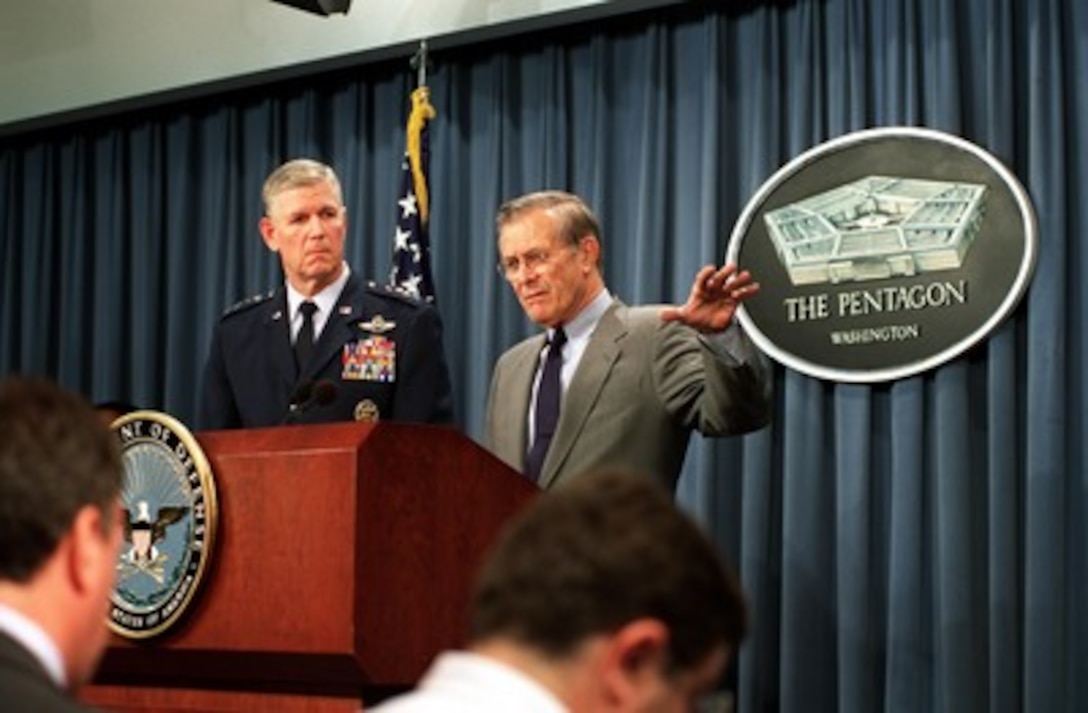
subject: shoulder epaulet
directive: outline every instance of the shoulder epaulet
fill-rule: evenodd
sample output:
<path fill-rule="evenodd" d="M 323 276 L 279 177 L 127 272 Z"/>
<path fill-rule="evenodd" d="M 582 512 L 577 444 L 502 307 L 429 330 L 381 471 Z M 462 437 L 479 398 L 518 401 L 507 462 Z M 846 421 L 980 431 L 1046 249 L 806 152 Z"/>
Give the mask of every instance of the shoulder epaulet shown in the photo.
<path fill-rule="evenodd" d="M 248 297 L 230 306 L 222 313 L 221 317 L 225 318 L 244 311 L 263 303 L 272 298 L 275 294 L 275 290 L 271 290 L 266 293 L 259 294 Z"/>
<path fill-rule="evenodd" d="M 426 303 L 403 288 L 391 285 L 380 285 L 373 281 L 367 282 L 367 290 L 370 294 L 386 298 L 394 299 L 412 306 L 417 307 L 425 305 Z"/>

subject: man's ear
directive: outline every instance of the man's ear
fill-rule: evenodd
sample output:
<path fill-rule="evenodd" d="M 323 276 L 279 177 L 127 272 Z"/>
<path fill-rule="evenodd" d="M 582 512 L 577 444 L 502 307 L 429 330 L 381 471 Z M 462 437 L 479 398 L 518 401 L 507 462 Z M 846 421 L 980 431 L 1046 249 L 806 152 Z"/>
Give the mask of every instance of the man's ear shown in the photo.
<path fill-rule="evenodd" d="M 111 541 L 104 520 L 102 510 L 92 505 L 85 505 L 78 511 L 71 527 L 61 544 L 66 554 L 69 577 L 73 588 L 81 593 L 94 590 L 104 568 L 103 558 L 111 558 L 117 555 L 112 550 Z"/>
<path fill-rule="evenodd" d="M 270 251 L 274 252 L 278 252 L 278 244 L 275 233 L 275 227 L 271 219 L 267 216 L 262 216 L 258 226 L 264 242 Z"/>
<path fill-rule="evenodd" d="M 580 239 L 579 246 L 579 254 L 581 259 L 583 271 L 598 267 L 600 259 L 600 242 L 591 234 L 587 234 Z"/>
<path fill-rule="evenodd" d="M 602 668 L 602 680 L 606 694 L 612 703 L 622 705 L 639 698 L 641 691 L 664 675 L 668 657 L 669 633 L 665 624 L 658 619 L 642 618 L 626 624 L 609 637 Z"/>

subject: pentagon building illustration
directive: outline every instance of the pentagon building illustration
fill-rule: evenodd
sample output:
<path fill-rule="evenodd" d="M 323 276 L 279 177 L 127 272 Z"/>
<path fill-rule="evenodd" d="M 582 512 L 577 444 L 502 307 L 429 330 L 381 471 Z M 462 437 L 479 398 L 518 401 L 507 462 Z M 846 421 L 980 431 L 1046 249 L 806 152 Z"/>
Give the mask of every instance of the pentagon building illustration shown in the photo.
<path fill-rule="evenodd" d="M 871 280 L 959 268 L 981 225 L 986 187 L 978 184 L 924 180 L 901 177 L 869 176 L 768 212 L 764 217 L 769 236 L 794 285 Z"/>

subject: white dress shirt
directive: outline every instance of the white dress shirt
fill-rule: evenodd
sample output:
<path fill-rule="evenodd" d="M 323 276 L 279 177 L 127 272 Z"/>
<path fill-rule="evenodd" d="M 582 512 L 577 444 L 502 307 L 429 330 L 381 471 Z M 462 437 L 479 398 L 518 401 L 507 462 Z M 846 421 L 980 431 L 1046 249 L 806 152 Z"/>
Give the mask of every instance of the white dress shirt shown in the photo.
<path fill-rule="evenodd" d="M 533 680 L 510 666 L 478 654 L 461 651 L 441 653 L 426 672 L 415 690 L 391 699 L 371 709 L 376 713 L 565 713 L 567 709 L 555 695 Z"/>
<path fill-rule="evenodd" d="M 311 301 L 318 307 L 313 316 L 313 342 L 316 343 L 336 304 L 351 273 L 350 269 L 345 261 L 340 277 L 313 297 L 308 298 L 299 293 L 288 281 L 286 285 L 288 314 L 290 318 L 291 341 L 294 345 L 303 322 L 302 314 L 299 308 L 304 301 Z"/>

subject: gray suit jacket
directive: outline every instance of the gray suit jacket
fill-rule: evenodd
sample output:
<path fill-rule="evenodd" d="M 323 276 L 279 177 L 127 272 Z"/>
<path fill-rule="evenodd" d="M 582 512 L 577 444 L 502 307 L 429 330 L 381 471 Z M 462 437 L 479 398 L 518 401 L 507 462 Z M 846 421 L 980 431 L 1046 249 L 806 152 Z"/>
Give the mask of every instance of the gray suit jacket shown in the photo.
<path fill-rule="evenodd" d="M 538 482 L 545 489 L 581 472 L 603 467 L 617 467 L 644 472 L 674 491 L 693 429 L 710 436 L 738 434 L 764 427 L 770 419 L 771 390 L 769 365 L 753 347 L 755 363 L 731 364 L 717 355 L 690 327 L 660 320 L 661 306 L 628 307 L 616 299 L 594 330 L 582 359 L 563 398 L 558 426 Z M 532 384 L 546 337 L 541 333 L 514 346 L 499 358 L 493 372 L 487 410 L 487 446 L 512 468 L 522 471 L 528 446 L 527 420 Z"/>
<path fill-rule="evenodd" d="M 6 713 L 76 713 L 90 710 L 56 686 L 40 663 L 19 643 L 4 633 L 0 633 L 0 709 Z"/>

